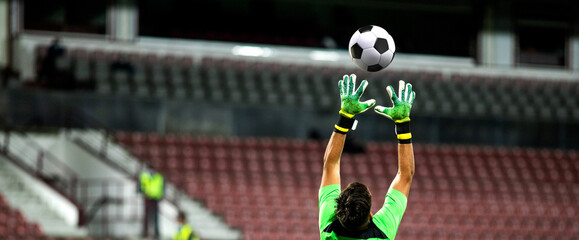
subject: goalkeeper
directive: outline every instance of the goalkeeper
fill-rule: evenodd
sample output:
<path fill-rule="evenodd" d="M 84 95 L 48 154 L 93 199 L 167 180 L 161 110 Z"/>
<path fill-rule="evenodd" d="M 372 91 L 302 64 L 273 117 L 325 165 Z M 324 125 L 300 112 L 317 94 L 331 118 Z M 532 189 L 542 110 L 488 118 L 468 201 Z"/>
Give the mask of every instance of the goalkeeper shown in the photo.
<path fill-rule="evenodd" d="M 410 187 L 415 169 L 413 151 L 409 126 L 410 120 L 409 116 L 412 104 L 415 97 L 411 84 L 400 81 L 398 96 L 391 85 L 387 87 L 387 91 L 393 103 L 393 107 L 375 106 L 375 112 L 394 121 L 398 142 L 398 171 L 387 193 L 382 207 L 375 215 L 371 213 L 372 196 L 366 185 L 357 182 L 351 183 L 341 192 L 340 171 L 340 160 L 346 136 L 355 123 L 354 115 L 362 113 L 375 105 L 375 100 L 360 102 L 360 98 L 368 84 L 366 80 L 362 81 L 359 87 L 355 89 L 356 77 L 353 73 L 351 76 L 346 75 L 338 82 L 341 100 L 340 118 L 328 143 L 324 157 L 324 163 L 319 196 L 319 226 L 321 239 L 394 239 L 406 207 Z"/>

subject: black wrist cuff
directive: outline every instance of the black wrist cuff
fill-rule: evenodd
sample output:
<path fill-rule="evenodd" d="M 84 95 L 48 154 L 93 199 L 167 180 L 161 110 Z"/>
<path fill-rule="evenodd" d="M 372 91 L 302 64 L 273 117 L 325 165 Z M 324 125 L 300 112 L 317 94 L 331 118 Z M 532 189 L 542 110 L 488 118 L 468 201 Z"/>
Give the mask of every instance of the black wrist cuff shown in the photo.
<path fill-rule="evenodd" d="M 398 142 L 401 144 L 407 144 L 412 143 L 412 136 L 410 132 L 410 128 L 409 121 L 406 122 L 398 123 L 395 124 L 395 126 Z"/>
<path fill-rule="evenodd" d="M 396 134 L 410 133 L 410 125 L 408 120 L 407 122 L 397 123 L 395 125 Z"/>
<path fill-rule="evenodd" d="M 401 144 L 408 144 L 412 143 L 412 139 L 410 138 L 411 139 L 406 139 L 404 140 L 398 139 L 398 143 Z"/>
<path fill-rule="evenodd" d="M 338 121 L 335 125 L 335 132 L 345 134 L 351 129 L 353 125 L 356 120 L 354 118 L 350 118 L 340 115 L 340 117 Z"/>

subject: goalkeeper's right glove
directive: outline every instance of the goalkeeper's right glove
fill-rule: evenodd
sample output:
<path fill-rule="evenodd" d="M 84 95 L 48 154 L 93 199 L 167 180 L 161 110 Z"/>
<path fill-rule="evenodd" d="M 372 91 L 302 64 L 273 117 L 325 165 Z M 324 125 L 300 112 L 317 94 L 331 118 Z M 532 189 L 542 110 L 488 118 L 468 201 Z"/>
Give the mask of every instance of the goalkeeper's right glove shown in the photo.
<path fill-rule="evenodd" d="M 360 98 L 369 83 L 365 80 L 363 80 L 360 85 L 357 89 L 355 88 L 356 78 L 356 74 L 351 74 L 350 76 L 346 75 L 343 76 L 343 80 L 338 81 L 338 85 L 340 90 L 341 106 L 339 113 L 340 117 L 339 121 L 335 125 L 335 132 L 344 134 L 348 132 L 353 126 L 356 120 L 354 118 L 355 115 L 364 112 L 375 105 L 375 101 L 373 98 L 363 102 L 360 102 Z"/>
<path fill-rule="evenodd" d="M 412 105 L 415 98 L 415 92 L 412 91 L 412 85 L 409 83 L 405 83 L 402 79 L 399 82 L 399 93 L 400 97 L 397 96 L 392 86 L 387 86 L 387 91 L 393 104 L 393 107 L 376 106 L 374 110 L 379 114 L 384 116 L 394 121 L 396 125 L 396 132 L 399 143 L 411 143 L 412 136 L 410 132 L 409 124 L 410 120 L 409 116 L 410 114 Z"/>

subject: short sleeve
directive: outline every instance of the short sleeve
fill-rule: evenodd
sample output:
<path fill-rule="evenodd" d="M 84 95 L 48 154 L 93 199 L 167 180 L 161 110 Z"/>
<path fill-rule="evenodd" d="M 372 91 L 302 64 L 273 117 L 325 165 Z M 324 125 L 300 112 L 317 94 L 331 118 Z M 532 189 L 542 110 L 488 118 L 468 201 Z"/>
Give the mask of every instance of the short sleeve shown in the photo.
<path fill-rule="evenodd" d="M 333 184 L 320 188 L 319 193 L 319 226 L 320 232 L 330 223 L 334 220 L 335 216 L 335 211 L 337 203 L 336 203 L 335 199 L 339 196 L 340 192 L 340 184 Z"/>
<path fill-rule="evenodd" d="M 380 229 L 385 232 L 388 237 L 393 240 L 396 234 L 403 215 L 405 211 L 407 204 L 407 197 L 402 193 L 394 189 L 390 189 L 386 195 L 384 204 L 382 208 L 373 216 L 373 221 L 377 226 Z"/>

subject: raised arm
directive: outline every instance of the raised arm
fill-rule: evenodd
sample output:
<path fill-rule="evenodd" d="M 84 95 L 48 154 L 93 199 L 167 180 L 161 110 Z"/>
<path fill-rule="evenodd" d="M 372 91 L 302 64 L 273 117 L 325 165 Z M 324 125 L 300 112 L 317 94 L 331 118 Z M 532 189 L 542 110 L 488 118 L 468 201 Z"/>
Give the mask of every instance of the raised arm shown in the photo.
<path fill-rule="evenodd" d="M 399 82 L 399 92 L 400 98 L 398 98 L 391 85 L 387 87 L 387 91 L 393 103 L 393 107 L 388 108 L 381 106 L 376 106 L 375 111 L 380 114 L 394 121 L 396 126 L 396 132 L 399 143 L 398 146 L 398 172 L 390 187 L 399 191 L 408 197 L 411 184 L 415 170 L 414 157 L 412 143 L 412 137 L 410 131 L 410 119 L 409 117 L 411 109 L 415 96 L 415 92 L 412 91 L 412 86 L 410 83 L 406 84 L 401 79 Z"/>
<path fill-rule="evenodd" d="M 392 183 L 390 187 L 399 191 L 408 197 L 411 184 L 415 170 L 413 148 L 412 143 L 403 144 L 399 142 L 398 147 L 398 170 L 397 174 Z"/>
<path fill-rule="evenodd" d="M 353 127 L 355 121 L 354 116 L 365 111 L 374 106 L 376 100 L 372 99 L 360 103 L 360 98 L 368 84 L 364 79 L 356 90 L 355 86 L 356 80 L 356 75 L 353 74 L 349 76 L 345 75 L 338 83 L 340 91 L 341 103 L 341 108 L 339 112 L 340 117 L 339 121 L 335 124 L 335 129 L 330 138 L 324 156 L 324 163 L 320 188 L 329 185 L 336 184 L 340 184 L 340 160 L 347 132 Z"/>
<path fill-rule="evenodd" d="M 340 184 L 340 160 L 346 138 L 346 134 L 336 133 L 338 132 L 333 132 L 328 143 L 324 157 L 324 163 L 323 170 L 322 174 L 321 187 L 334 184 Z"/>

